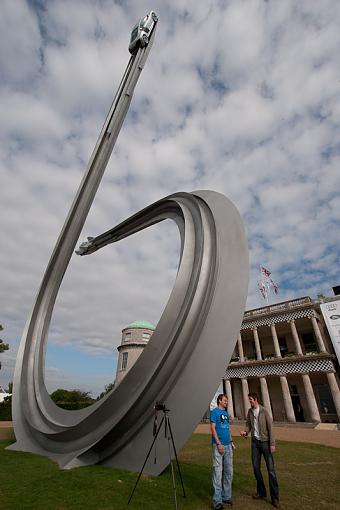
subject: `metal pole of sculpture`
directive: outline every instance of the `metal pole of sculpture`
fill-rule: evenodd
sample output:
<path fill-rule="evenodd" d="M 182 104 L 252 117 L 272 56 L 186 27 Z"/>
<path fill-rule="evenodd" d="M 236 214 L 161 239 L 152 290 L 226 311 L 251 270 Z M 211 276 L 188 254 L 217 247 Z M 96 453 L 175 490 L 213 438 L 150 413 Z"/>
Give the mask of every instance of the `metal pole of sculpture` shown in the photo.
<path fill-rule="evenodd" d="M 67 411 L 56 406 L 48 394 L 44 381 L 45 345 L 52 312 L 59 288 L 129 106 L 134 88 L 155 36 L 153 28 L 148 45 L 142 45 L 132 56 L 54 250 L 44 276 L 31 314 L 27 322 L 18 352 L 14 378 L 13 415 L 16 442 L 10 449 L 34 452 L 51 457 L 63 468 L 99 463 L 136 471 L 140 471 L 152 434 L 154 405 L 156 401 L 165 402 L 172 412 L 173 432 L 178 448 L 182 447 L 203 415 L 231 356 L 242 319 L 247 294 L 248 276 L 248 252 L 243 226 L 238 212 L 231 202 L 221 194 L 211 191 L 179 192 L 157 201 L 105 233 L 92 239 L 80 250 L 81 254 L 92 253 L 110 243 L 114 243 L 167 218 L 174 220 L 178 226 L 181 239 L 181 254 L 176 282 L 154 333 L 143 353 L 121 383 L 101 400 L 90 407 L 76 411 Z M 150 474 L 159 474 L 169 462 L 167 441 L 160 439 L 157 445 L 158 464 L 148 463 L 144 471 Z"/>

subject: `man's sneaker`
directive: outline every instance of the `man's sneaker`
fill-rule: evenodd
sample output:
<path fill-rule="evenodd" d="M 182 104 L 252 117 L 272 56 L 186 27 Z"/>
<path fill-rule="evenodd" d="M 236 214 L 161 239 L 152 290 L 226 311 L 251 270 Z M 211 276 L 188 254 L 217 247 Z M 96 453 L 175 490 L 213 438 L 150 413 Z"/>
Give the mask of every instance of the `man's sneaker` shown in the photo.
<path fill-rule="evenodd" d="M 273 501 L 272 499 L 272 505 L 277 508 L 280 508 L 279 500 L 278 499 L 274 499 Z"/>
<path fill-rule="evenodd" d="M 218 503 L 214 508 L 214 510 L 224 510 L 223 504 L 222 503 Z"/>
<path fill-rule="evenodd" d="M 258 500 L 262 500 L 266 499 L 266 496 L 264 496 L 257 494 L 255 494 L 251 497 L 254 499 Z"/>

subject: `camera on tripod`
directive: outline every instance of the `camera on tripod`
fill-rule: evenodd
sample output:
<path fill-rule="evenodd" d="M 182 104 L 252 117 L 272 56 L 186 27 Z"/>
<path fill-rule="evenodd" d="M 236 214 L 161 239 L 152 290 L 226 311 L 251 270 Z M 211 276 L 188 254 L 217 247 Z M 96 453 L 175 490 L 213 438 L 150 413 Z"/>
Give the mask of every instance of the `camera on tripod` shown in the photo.
<path fill-rule="evenodd" d="M 171 410 L 167 409 L 165 404 L 158 402 L 157 401 L 154 407 L 154 408 L 156 411 L 160 411 L 167 412 Z"/>
<path fill-rule="evenodd" d="M 132 499 L 134 493 L 150 455 L 153 447 L 155 448 L 155 455 L 154 462 L 156 465 L 156 441 L 163 423 L 164 423 L 165 438 L 168 443 L 169 461 L 171 468 L 174 496 L 174 501 L 176 510 L 178 509 L 177 504 L 176 486 L 173 462 L 173 457 L 171 453 L 171 446 L 172 444 L 173 453 L 175 457 L 178 471 L 183 491 L 183 495 L 184 499 L 186 496 L 182 477 L 179 464 L 173 435 L 170 423 L 169 413 L 170 411 L 164 403 L 156 401 L 154 406 L 155 414 L 154 412 L 153 435 L 153 440 L 135 484 L 127 504 L 129 505 Z M 159 427 L 157 424 L 157 411 L 162 411 L 163 415 Z"/>

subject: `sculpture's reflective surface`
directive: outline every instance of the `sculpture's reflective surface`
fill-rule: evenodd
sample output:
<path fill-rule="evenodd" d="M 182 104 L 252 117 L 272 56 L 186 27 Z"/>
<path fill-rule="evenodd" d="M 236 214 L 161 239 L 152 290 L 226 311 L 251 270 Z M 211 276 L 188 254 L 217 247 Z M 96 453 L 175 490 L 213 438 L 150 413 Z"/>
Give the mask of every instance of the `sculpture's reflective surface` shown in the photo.
<path fill-rule="evenodd" d="M 232 354 L 244 311 L 248 280 L 248 253 L 242 223 L 238 212 L 228 199 L 218 193 L 207 191 L 174 194 L 147 207 L 111 230 L 91 240 L 85 253 L 91 253 L 109 243 L 116 242 L 168 217 L 177 223 L 181 238 L 181 256 L 176 282 L 156 329 L 144 352 L 119 386 L 100 401 L 88 408 L 77 411 L 66 411 L 56 406 L 47 393 L 43 377 L 45 345 L 52 312 L 58 291 L 129 105 L 132 93 L 153 39 L 155 30 L 148 46 L 142 47 L 132 56 L 122 82 L 47 268 L 31 315 L 28 320 L 18 352 L 14 381 L 13 414 L 16 442 L 11 449 L 41 453 L 54 459 L 63 467 L 99 463 L 139 471 L 152 439 L 153 408 L 156 401 L 166 402 L 171 411 L 171 420 L 177 448 L 183 445 L 204 413 L 223 373 L 226 363 Z M 145 472 L 159 474 L 169 462 L 167 442 L 161 437 L 157 446 L 158 464 L 148 463 Z"/>

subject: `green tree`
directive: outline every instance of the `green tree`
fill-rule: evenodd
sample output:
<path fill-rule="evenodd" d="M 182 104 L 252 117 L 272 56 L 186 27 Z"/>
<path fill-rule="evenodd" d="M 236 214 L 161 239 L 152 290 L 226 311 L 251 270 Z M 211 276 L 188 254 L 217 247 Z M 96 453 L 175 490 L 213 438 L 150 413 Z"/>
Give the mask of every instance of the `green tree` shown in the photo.
<path fill-rule="evenodd" d="M 0 338 L 0 353 L 1 353 L 9 349 L 9 344 L 4 344 L 2 340 Z"/>
<path fill-rule="evenodd" d="M 9 345 L 4 343 L 3 340 L 0 339 L 0 354 L 9 349 Z M 4 330 L 3 329 L 3 327 L 0 323 L 0 331 Z M 0 370 L 1 368 L 1 361 L 0 363 Z"/>
<path fill-rule="evenodd" d="M 94 401 L 91 397 L 91 392 L 86 392 L 79 390 L 75 389 L 71 390 L 61 389 L 56 389 L 50 396 L 54 402 L 75 402 Z"/>
<path fill-rule="evenodd" d="M 102 398 L 113 389 L 114 385 L 114 383 L 109 383 L 111 384 L 106 385 L 104 390 L 105 391 L 101 393 L 97 398 L 97 400 L 101 399 Z"/>
<path fill-rule="evenodd" d="M 96 401 L 91 397 L 91 392 L 85 392 L 77 389 L 69 390 L 59 388 L 50 395 L 52 400 L 60 407 L 65 409 L 72 410 L 80 409 L 89 406 Z"/>

